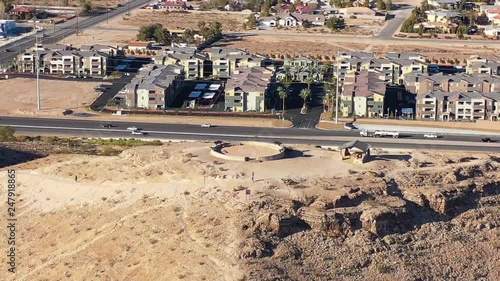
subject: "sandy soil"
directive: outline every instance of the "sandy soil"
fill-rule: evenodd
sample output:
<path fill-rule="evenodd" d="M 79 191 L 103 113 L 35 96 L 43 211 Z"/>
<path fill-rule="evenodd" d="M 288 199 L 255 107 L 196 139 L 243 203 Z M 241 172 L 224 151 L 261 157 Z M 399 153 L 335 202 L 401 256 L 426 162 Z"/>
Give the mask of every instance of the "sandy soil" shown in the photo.
<path fill-rule="evenodd" d="M 53 116 L 60 115 L 66 109 L 71 109 L 75 112 L 86 112 L 86 107 L 92 103 L 101 93 L 93 91 L 96 87 L 102 84 L 97 82 L 81 82 L 51 80 L 40 79 L 41 111 L 35 113 L 37 104 L 36 95 L 36 80 L 25 78 L 13 78 L 15 79 L 3 80 L 0 89 L 0 114 L 5 115 L 24 115 Z"/>
<path fill-rule="evenodd" d="M 17 4 L 43 5 L 48 6 L 61 6 L 61 1 L 59 0 L 15 0 L 14 3 Z M 117 4 L 122 3 L 122 4 L 128 2 L 125 0 L 93 0 L 91 1 L 94 6 L 105 7 L 116 7 Z M 80 0 L 69 0 L 68 3 L 68 7 L 79 7 L 80 5 Z"/>
<path fill-rule="evenodd" d="M 356 230 L 355 235 L 337 239 L 319 229 L 296 232 L 294 225 L 274 226 L 286 221 L 275 221 L 303 205 L 317 206 L 321 202 L 356 199 L 365 192 L 368 199 L 360 205 L 364 208 L 399 208 L 397 201 L 376 207 L 375 196 L 382 196 L 386 187 L 384 175 L 402 182 L 401 189 L 420 179 L 428 185 L 442 177 L 431 177 L 432 172 L 445 174 L 454 169 L 463 169 L 456 172 L 463 177 L 470 177 L 463 167 L 478 167 L 491 181 L 498 166 L 498 159 L 478 152 L 472 160 L 459 153 L 435 153 L 374 151 L 376 157 L 364 166 L 340 161 L 338 152 L 306 146 L 294 146 L 287 159 L 260 163 L 224 162 L 209 155 L 209 143 L 172 143 L 157 147 L 140 147 L 124 151 L 118 156 L 55 155 L 10 167 L 16 170 L 17 185 L 18 251 L 23 263 L 16 275 L 4 275 L 4 280 L 148 280 L 309 280 L 331 280 L 324 277 L 353 280 L 361 276 L 366 280 L 387 280 L 444 279 L 448 270 L 467 280 L 475 280 L 478 275 L 493 281 L 498 275 L 498 256 L 494 243 L 496 220 L 491 218 L 498 206 L 483 207 L 481 215 L 473 209 L 450 222 L 426 222 L 415 231 L 378 238 L 363 229 Z M 476 222 L 456 238 L 445 229 L 455 230 L 468 220 Z M 267 246 L 258 246 L 265 241 L 275 249 L 266 258 Z M 0 270 L 6 270 L 6 256 L 2 254 Z M 0 170 L 0 183 L 7 180 L 5 169 Z M 286 236 L 265 240 L 276 231 Z M 479 184 L 482 173 L 473 170 Z M 6 236 L 6 228 L 0 228 L 0 235 Z M 255 182 L 251 181 L 251 172 L 255 172 Z M 5 201 L 1 201 L 0 208 L 6 209 Z M 246 188 L 251 190 L 251 195 L 245 195 Z M 0 189 L 0 195 L 5 196 L 5 189 Z M 468 267 L 460 267 L 465 261 Z"/>
<path fill-rule="evenodd" d="M 222 149 L 220 153 L 233 156 L 248 157 L 255 158 L 259 157 L 263 157 L 275 154 L 277 153 L 277 150 L 269 147 L 249 145 L 243 144 L 244 145 L 239 145 L 229 146 Z"/>
<path fill-rule="evenodd" d="M 198 22 L 203 21 L 207 23 L 218 21 L 222 23 L 223 31 L 241 31 L 242 25 L 249 14 L 246 12 L 231 12 L 209 11 L 191 11 L 184 13 L 156 11 L 152 10 L 137 9 L 132 11 L 130 16 L 123 16 L 114 18 L 97 26 L 85 30 L 78 36 L 74 35 L 67 38 L 61 42 L 78 46 L 86 44 L 91 40 L 92 42 L 112 45 L 128 43 L 136 38 L 137 32 L 141 26 L 150 24 L 159 23 L 170 30 L 184 29 L 185 28 L 198 29 Z"/>

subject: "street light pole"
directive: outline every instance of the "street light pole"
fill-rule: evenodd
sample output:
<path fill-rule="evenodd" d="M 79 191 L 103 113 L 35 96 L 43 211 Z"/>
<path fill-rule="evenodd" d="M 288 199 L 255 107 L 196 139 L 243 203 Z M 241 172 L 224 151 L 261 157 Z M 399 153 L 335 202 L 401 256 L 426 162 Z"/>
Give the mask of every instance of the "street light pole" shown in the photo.
<path fill-rule="evenodd" d="M 36 82 L 37 100 L 37 109 L 39 112 L 41 108 L 40 99 L 40 92 L 39 73 L 39 62 L 38 43 L 38 35 L 39 34 L 35 33 L 35 42 L 36 40 L 35 49 L 35 64 L 36 78 Z"/>
<path fill-rule="evenodd" d="M 339 48 L 338 46 L 336 61 L 337 59 L 337 72 L 336 89 L 336 104 L 335 108 L 336 112 L 335 117 L 335 124 L 338 124 L 338 116 L 339 110 L 338 112 L 339 100 L 339 72 L 340 66 L 339 61 L 340 63 L 339 56 Z"/>

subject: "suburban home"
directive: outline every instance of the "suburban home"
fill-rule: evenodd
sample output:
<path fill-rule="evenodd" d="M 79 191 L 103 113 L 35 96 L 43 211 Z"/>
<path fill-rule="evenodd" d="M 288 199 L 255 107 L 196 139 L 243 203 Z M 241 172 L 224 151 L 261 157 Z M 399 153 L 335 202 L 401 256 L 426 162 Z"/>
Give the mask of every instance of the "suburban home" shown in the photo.
<path fill-rule="evenodd" d="M 337 11 L 339 11 L 339 15 L 345 18 L 355 17 L 359 19 L 383 20 L 385 20 L 387 13 L 383 12 L 379 12 L 375 11 L 370 8 L 366 7 L 349 7 L 345 8 L 342 8 Z"/>
<path fill-rule="evenodd" d="M 187 10 L 187 6 L 186 2 L 180 1 L 168 1 L 166 2 L 162 2 L 158 4 L 158 9 L 161 9 L 169 11 L 174 11 Z"/>
<path fill-rule="evenodd" d="M 487 16 L 490 21 L 493 21 L 495 17 L 498 17 L 496 16 L 500 15 L 500 8 L 493 8 L 495 9 L 491 9 L 487 10 L 486 14 Z"/>
<path fill-rule="evenodd" d="M 18 19 L 23 19 L 30 18 L 34 15 L 36 15 L 37 11 L 34 7 L 30 7 L 19 5 L 14 5 L 14 6 L 9 12 L 10 15 L 13 16 Z"/>
<path fill-rule="evenodd" d="M 151 50 L 152 44 L 152 42 L 129 42 L 127 45 L 127 49 L 131 51 L 142 51 L 144 52 L 148 50 Z"/>
<path fill-rule="evenodd" d="M 278 25 L 278 21 L 276 17 L 272 16 L 268 16 L 270 17 L 258 17 L 259 27 L 264 28 L 275 27 Z"/>
<path fill-rule="evenodd" d="M 451 92 L 433 91 L 417 95 L 417 101 L 416 114 L 418 119 L 440 121 L 465 120 L 477 120 L 498 119 L 498 102 L 494 98 L 498 98 L 498 94 L 483 94 L 475 92 Z M 488 109 L 491 111 L 487 113 L 487 105 L 489 101 Z"/>
<path fill-rule="evenodd" d="M 439 33 L 452 33 L 451 30 L 458 27 L 458 24 L 454 23 L 434 22 L 422 22 L 424 23 L 419 23 L 415 24 L 413 28 L 417 30 L 422 27 L 424 32 L 428 32 L 432 30 Z"/>
<path fill-rule="evenodd" d="M 460 2 L 459 0 L 427 0 L 427 3 L 431 6 L 437 8 L 447 8 L 449 7 L 453 8 L 458 6 Z"/>
<path fill-rule="evenodd" d="M 184 76 L 182 67 L 173 65 L 148 65 L 147 68 L 139 72 L 125 88 L 121 91 L 125 96 L 125 105 L 130 108 L 135 108 L 159 110 L 164 109 L 170 105 L 181 90 Z"/>
<path fill-rule="evenodd" d="M 238 112 L 250 111 L 263 112 L 266 110 L 266 101 L 269 97 L 268 94 L 270 91 L 274 91 L 275 86 L 274 71 L 273 69 L 262 67 L 241 67 L 228 79 L 225 88 L 225 109 L 229 111 Z"/>
<path fill-rule="evenodd" d="M 434 22 L 443 23 L 451 23 L 455 21 L 460 20 L 460 22 L 462 18 L 462 14 L 457 12 L 446 10 L 431 10 L 425 12 L 427 15 L 427 22 L 429 22 L 436 23 Z"/>
<path fill-rule="evenodd" d="M 500 36 L 500 26 L 499 26 L 489 25 L 491 26 L 486 26 L 484 30 L 484 34 L 487 36 L 492 37 L 496 37 Z"/>

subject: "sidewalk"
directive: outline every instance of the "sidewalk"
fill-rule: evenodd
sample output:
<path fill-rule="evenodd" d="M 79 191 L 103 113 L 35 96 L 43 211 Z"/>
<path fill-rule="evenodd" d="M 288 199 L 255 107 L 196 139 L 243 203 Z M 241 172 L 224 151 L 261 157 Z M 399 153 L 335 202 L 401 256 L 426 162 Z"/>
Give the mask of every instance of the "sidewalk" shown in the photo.
<path fill-rule="evenodd" d="M 355 123 L 354 125 L 360 130 L 371 130 L 369 131 L 382 130 L 395 131 L 408 133 L 412 133 L 423 134 L 432 133 L 442 135 L 452 134 L 469 135 L 483 135 L 500 136 L 500 133 L 491 132 L 483 131 L 479 129 L 459 129 L 451 128 L 453 129 L 431 127 L 403 126 L 391 125 L 369 124 L 361 124 Z M 500 121 L 499 124 L 500 127 Z"/>

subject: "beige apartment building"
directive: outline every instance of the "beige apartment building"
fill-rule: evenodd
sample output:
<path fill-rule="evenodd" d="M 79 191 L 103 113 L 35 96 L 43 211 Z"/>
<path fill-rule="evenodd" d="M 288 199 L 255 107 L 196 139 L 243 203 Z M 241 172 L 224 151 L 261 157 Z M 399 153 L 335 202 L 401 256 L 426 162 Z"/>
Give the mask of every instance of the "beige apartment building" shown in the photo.
<path fill-rule="evenodd" d="M 500 76 L 485 74 L 479 74 L 471 75 L 463 73 L 450 75 L 440 73 L 431 76 L 426 74 L 418 74 L 406 76 L 404 82 L 406 89 L 411 92 L 417 94 L 422 94 L 430 91 L 457 92 L 472 92 L 487 93 L 500 91 Z"/>
<path fill-rule="evenodd" d="M 449 92 L 435 91 L 417 95 L 416 115 L 417 119 L 426 120 L 442 121 L 465 120 L 499 120 L 500 110 L 500 93 L 491 93 L 483 94 L 476 92 Z"/>

